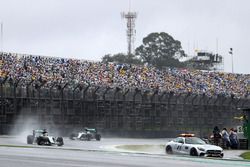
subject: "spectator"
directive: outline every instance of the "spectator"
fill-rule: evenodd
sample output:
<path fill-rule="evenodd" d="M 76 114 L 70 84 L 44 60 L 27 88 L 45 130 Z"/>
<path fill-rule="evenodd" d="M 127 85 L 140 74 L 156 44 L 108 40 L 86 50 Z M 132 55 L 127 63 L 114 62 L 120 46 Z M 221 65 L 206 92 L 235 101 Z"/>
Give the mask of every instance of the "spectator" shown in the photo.
<path fill-rule="evenodd" d="M 228 149 L 229 148 L 231 144 L 230 143 L 229 135 L 226 128 L 223 128 L 222 133 L 221 131 L 222 140 L 222 144 L 223 148 Z"/>
<path fill-rule="evenodd" d="M 239 144 L 237 133 L 235 129 L 231 128 L 229 134 L 230 144 L 231 142 L 231 148 L 233 149 L 237 149 Z"/>
<path fill-rule="evenodd" d="M 60 58 L 26 55 L 7 53 L 0 53 L 0 82 L 6 79 L 13 83 L 20 81 L 18 85 L 25 86 L 32 82 L 32 86 L 41 85 L 44 87 L 49 87 L 52 85 L 58 85 L 68 83 L 68 87 L 72 88 L 83 82 L 87 82 L 92 86 L 115 87 L 130 88 L 149 89 L 153 90 L 156 89 L 160 92 L 173 92 L 174 94 L 187 93 L 192 93 L 198 95 L 205 95 L 210 97 L 219 95 L 221 96 L 235 98 L 245 98 L 249 96 L 248 88 L 250 80 L 250 75 L 236 74 L 220 72 L 212 72 L 196 70 L 181 69 L 173 68 L 165 70 L 159 70 L 154 67 L 147 65 L 143 66 L 111 63 L 105 64 L 98 62 L 85 61 L 74 59 Z"/>
<path fill-rule="evenodd" d="M 213 134 L 214 144 L 218 146 L 220 142 L 221 136 L 220 131 L 218 127 L 219 126 L 215 126 L 213 130 Z"/>

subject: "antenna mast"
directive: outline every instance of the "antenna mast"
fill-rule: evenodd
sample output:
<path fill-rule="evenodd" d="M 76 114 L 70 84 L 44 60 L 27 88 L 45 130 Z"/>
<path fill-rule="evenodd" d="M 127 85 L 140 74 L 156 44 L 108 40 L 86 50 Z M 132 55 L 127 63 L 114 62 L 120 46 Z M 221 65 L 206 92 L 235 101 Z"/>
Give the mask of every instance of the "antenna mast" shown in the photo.
<path fill-rule="evenodd" d="M 131 5 L 131 1 L 129 1 L 129 11 L 128 13 L 122 12 L 121 15 L 123 19 L 124 17 L 127 21 L 127 34 L 128 50 L 128 55 L 131 55 L 133 52 L 134 48 L 134 44 L 136 32 L 135 27 L 135 21 L 137 17 L 137 13 L 136 12 L 132 12 L 130 11 Z"/>
<path fill-rule="evenodd" d="M 1 21 L 1 52 L 3 52 L 3 23 Z"/>

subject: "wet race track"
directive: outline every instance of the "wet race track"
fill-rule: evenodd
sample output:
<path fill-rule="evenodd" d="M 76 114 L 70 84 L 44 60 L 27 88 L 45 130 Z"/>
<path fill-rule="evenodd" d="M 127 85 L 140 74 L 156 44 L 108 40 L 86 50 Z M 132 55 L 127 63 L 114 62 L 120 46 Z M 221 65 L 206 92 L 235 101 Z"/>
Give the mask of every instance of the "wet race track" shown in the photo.
<path fill-rule="evenodd" d="M 0 136 L 0 167 L 42 167 L 47 166 L 60 167 L 64 167 L 68 166 L 77 167 L 81 166 L 85 167 L 164 167 L 178 166 L 193 167 L 202 167 L 209 166 L 213 167 L 232 166 L 250 166 L 250 161 L 244 161 L 238 156 L 245 151 L 237 150 L 224 150 L 224 159 L 216 158 L 204 158 L 175 155 L 166 155 L 164 149 L 164 145 L 169 139 L 139 139 L 117 138 L 104 138 L 100 141 L 85 141 L 71 140 L 65 137 L 64 140 L 65 145 L 61 147 L 55 146 L 48 146 L 26 145 L 26 137 L 20 137 Z"/>

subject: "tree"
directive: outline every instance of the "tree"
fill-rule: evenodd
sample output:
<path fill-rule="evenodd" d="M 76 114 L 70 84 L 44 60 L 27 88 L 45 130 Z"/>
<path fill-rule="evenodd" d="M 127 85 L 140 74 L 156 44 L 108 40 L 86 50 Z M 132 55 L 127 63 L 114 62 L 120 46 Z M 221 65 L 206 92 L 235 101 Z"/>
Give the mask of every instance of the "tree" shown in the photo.
<path fill-rule="evenodd" d="M 104 63 L 113 62 L 113 58 L 110 54 L 106 54 L 103 58 L 102 56 L 102 63 Z"/>
<path fill-rule="evenodd" d="M 135 64 L 140 64 L 142 63 L 140 59 L 137 58 L 133 55 L 126 55 L 122 53 L 120 53 L 113 55 L 113 56 L 109 54 L 105 55 L 102 59 L 103 64 L 104 63 L 113 62 L 120 63 Z"/>
<path fill-rule="evenodd" d="M 177 40 L 176 40 L 171 36 L 164 32 L 160 32 L 162 33 L 152 33 L 147 36 L 147 37 L 143 38 L 143 44 L 137 48 L 136 49 L 136 55 L 137 55 L 142 59 L 143 63 L 147 63 L 157 67 L 160 68 L 168 66 L 169 67 L 182 67 L 186 66 L 177 59 L 184 56 L 186 56 L 184 51 L 182 49 L 181 42 Z"/>

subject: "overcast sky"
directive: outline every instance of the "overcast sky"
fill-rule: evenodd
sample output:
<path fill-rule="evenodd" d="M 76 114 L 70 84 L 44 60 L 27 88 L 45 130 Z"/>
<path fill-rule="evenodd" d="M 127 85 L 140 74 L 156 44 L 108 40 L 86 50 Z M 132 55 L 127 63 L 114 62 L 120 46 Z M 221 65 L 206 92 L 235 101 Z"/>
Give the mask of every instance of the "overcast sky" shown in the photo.
<path fill-rule="evenodd" d="M 49 56 L 77 58 L 91 60 L 100 60 L 106 54 L 127 53 L 126 27 L 126 21 L 121 18 L 121 12 L 128 12 L 129 8 L 129 0 L 0 0 L 0 22 L 3 22 L 3 51 Z M 131 0 L 131 11 L 138 12 L 138 17 L 136 21 L 136 35 L 135 48 L 141 44 L 144 37 L 153 32 L 167 32 L 177 40 L 181 41 L 183 49 L 189 54 L 193 54 L 195 49 L 217 52 L 216 41 L 218 41 L 218 53 L 224 56 L 224 69 L 227 73 L 232 71 L 232 65 L 231 56 L 228 54 L 229 48 L 233 48 L 234 66 L 234 73 L 250 73 L 250 0 Z"/>

